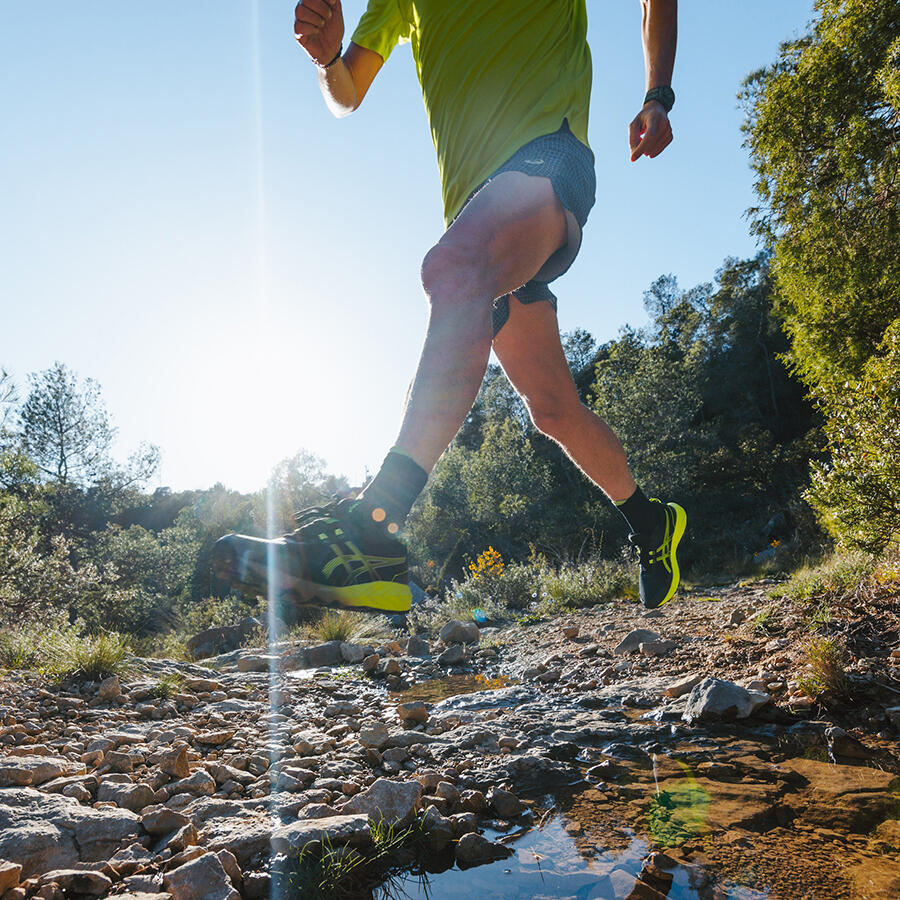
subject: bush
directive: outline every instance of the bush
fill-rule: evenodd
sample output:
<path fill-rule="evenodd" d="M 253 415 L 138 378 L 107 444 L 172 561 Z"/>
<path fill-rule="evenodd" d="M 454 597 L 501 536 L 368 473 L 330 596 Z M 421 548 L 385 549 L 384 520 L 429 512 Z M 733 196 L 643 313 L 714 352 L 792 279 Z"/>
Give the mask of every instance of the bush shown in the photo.
<path fill-rule="evenodd" d="M 363 642 L 381 642 L 391 639 L 392 632 L 385 617 L 349 611 L 326 610 L 314 624 L 299 627 L 300 636 L 322 641 Z M 291 634 L 297 634 L 294 629 Z"/>
<path fill-rule="evenodd" d="M 804 692 L 813 699 L 824 693 L 829 693 L 840 698 L 846 698 L 850 693 L 850 682 L 846 672 L 846 653 L 842 644 L 835 638 L 821 637 L 823 638 L 811 638 L 804 649 L 810 672 L 799 679 L 799 685 Z"/>
<path fill-rule="evenodd" d="M 854 550 L 839 549 L 818 563 L 805 566 L 795 572 L 786 583 L 777 586 L 769 592 L 774 599 L 785 599 L 797 602 L 811 602 L 829 599 L 838 602 L 855 596 L 864 588 L 876 569 L 877 561 L 872 555 Z"/>

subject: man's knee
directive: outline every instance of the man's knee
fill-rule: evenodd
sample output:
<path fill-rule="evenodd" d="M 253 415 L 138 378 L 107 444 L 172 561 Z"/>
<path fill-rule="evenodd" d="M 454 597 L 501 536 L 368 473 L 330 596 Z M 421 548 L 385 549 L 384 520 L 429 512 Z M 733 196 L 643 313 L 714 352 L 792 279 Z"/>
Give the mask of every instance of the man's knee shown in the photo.
<path fill-rule="evenodd" d="M 552 438 L 560 438 L 569 432 L 572 428 L 577 426 L 584 409 L 583 405 L 577 398 L 571 399 L 561 397 L 557 395 L 544 395 L 540 397 L 524 398 L 526 407 L 534 426 L 545 435 Z"/>
<path fill-rule="evenodd" d="M 482 249 L 457 242 L 438 242 L 426 255 L 421 266 L 421 280 L 424 291 L 432 305 L 455 304 L 474 301 L 487 302 L 493 300 L 490 267 Z"/>

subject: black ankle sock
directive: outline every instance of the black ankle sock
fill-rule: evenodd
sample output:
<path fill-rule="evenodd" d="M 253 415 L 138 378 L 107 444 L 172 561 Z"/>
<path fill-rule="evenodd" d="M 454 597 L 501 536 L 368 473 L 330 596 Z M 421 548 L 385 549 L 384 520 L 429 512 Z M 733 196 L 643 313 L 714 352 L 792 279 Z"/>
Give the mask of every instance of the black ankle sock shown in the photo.
<path fill-rule="evenodd" d="M 633 532 L 642 535 L 650 535 L 663 524 L 664 509 L 661 504 L 650 501 L 638 487 L 635 491 L 627 500 L 615 503 L 616 507 L 626 520 Z"/>
<path fill-rule="evenodd" d="M 425 486 L 428 475 L 412 458 L 393 448 L 387 455 L 378 473 L 363 491 L 357 509 L 363 516 L 364 527 L 375 526 L 377 530 L 385 530 L 392 535 L 396 534 L 402 526 L 416 498 Z"/>

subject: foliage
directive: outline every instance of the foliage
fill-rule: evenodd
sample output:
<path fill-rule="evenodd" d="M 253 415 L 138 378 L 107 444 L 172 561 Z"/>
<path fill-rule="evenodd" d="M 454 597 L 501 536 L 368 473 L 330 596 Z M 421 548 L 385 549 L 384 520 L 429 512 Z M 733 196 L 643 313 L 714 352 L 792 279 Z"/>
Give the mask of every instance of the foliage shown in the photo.
<path fill-rule="evenodd" d="M 747 112 L 745 130 L 756 173 L 760 207 L 754 211 L 755 229 L 775 248 L 774 271 L 778 285 L 778 310 L 791 337 L 789 362 L 811 388 L 824 415 L 833 464 L 819 467 L 811 497 L 830 529 L 848 542 L 874 551 L 884 546 L 900 526 L 900 508 L 895 483 L 900 444 L 897 428 L 897 335 L 900 328 L 900 156 L 900 23 L 895 0 L 816 0 L 817 19 L 807 35 L 783 45 L 776 63 L 748 77 L 743 94 Z"/>
<path fill-rule="evenodd" d="M 798 680 L 800 688 L 813 699 L 826 692 L 840 698 L 848 697 L 850 693 L 850 682 L 846 672 L 847 656 L 844 648 L 837 638 L 827 637 L 811 637 L 804 648 L 809 671 Z"/>
<path fill-rule="evenodd" d="M 493 547 L 488 547 L 488 549 L 480 553 L 475 561 L 470 562 L 468 566 L 472 578 L 477 580 L 480 577 L 487 578 L 501 578 L 503 574 L 504 565 L 501 554 L 495 551 Z"/>
<path fill-rule="evenodd" d="M 301 634 L 305 637 L 325 641 L 337 640 L 347 642 L 379 642 L 390 639 L 392 635 L 389 624 L 384 617 L 343 610 L 326 610 L 314 624 L 302 627 Z"/>
<path fill-rule="evenodd" d="M 118 470 L 111 457 L 110 452 L 115 433 L 100 395 L 99 385 L 90 378 L 79 384 L 77 375 L 57 361 L 51 369 L 29 376 L 30 390 L 19 412 L 19 431 L 24 451 L 42 474 L 63 485 L 71 483 L 83 487 L 111 479 L 131 484 L 142 482 L 149 478 L 158 466 L 159 455 L 156 448 L 145 446 L 133 457 L 128 471 Z"/>
<path fill-rule="evenodd" d="M 792 574 L 788 581 L 773 588 L 769 594 L 774 598 L 783 598 L 797 602 L 821 602 L 827 600 L 840 602 L 854 596 L 866 583 L 875 570 L 877 563 L 876 558 L 860 551 L 838 549 L 819 561 L 801 567 Z"/>

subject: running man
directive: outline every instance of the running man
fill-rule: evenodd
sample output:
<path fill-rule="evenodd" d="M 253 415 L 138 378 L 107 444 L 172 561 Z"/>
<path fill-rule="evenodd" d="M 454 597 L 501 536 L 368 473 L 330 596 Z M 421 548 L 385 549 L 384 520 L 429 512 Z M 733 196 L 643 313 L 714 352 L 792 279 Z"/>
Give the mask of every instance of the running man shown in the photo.
<path fill-rule="evenodd" d="M 521 396 L 536 427 L 559 444 L 573 462 L 613 501 L 631 528 L 631 541 L 640 549 L 640 595 L 645 606 L 655 608 L 672 599 L 680 582 L 676 551 L 687 521 L 681 506 L 646 497 L 631 476 L 622 445 L 606 423 L 581 403 L 561 345 L 552 282 L 567 270 L 578 253 L 584 225 L 595 199 L 594 157 L 586 141 L 592 71 L 584 0 L 371 0 L 345 51 L 341 0 L 303 0 L 295 8 L 295 38 L 315 66 L 322 95 L 333 115 L 341 118 L 358 108 L 397 43 L 410 42 L 439 163 L 447 229 L 423 260 L 420 279 L 431 309 L 425 339 L 396 442 L 380 469 L 357 500 L 344 500 L 298 513 L 297 531 L 269 542 L 233 534 L 219 540 L 216 568 L 234 586 L 265 595 L 270 570 L 278 575 L 277 594 L 286 589 L 330 604 L 400 612 L 410 608 L 406 550 L 398 534 L 436 462 L 457 432 L 479 392 L 492 346 L 509 380 Z M 677 0 L 641 0 L 646 97 L 628 132 L 631 161 L 658 156 L 673 139 L 668 114 L 675 100 L 671 85 L 676 45 Z"/>

